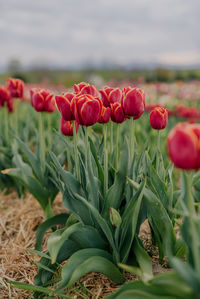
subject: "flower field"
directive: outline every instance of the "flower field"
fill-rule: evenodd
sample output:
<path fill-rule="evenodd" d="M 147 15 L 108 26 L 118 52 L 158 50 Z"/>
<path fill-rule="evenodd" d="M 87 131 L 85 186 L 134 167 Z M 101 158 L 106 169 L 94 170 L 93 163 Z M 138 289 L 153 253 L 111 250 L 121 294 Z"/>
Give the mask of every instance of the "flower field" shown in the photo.
<path fill-rule="evenodd" d="M 0 284 L 0 298 L 115 298 L 119 299 L 140 298 L 200 298 L 200 211 L 199 207 L 200 185 L 200 83 L 195 81 L 168 83 L 123 82 L 114 87 L 112 82 L 99 88 L 84 82 L 74 84 L 72 88 L 60 91 L 53 86 L 44 87 L 27 85 L 20 79 L 8 78 L 0 88 L 0 201 L 1 220 L 0 224 L 1 234 L 0 257 L 1 261 Z"/>

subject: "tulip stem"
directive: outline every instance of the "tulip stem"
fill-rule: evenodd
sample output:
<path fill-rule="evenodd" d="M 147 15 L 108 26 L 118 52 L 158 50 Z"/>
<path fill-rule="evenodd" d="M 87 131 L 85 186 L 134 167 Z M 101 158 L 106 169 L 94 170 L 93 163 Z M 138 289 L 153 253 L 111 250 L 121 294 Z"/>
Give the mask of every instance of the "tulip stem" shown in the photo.
<path fill-rule="evenodd" d="M 5 139 L 6 145 L 8 143 L 9 139 L 9 132 L 8 117 L 8 113 L 6 107 L 4 107 L 4 118 L 5 132 Z"/>
<path fill-rule="evenodd" d="M 75 164 L 75 170 L 76 176 L 79 182 L 80 182 L 80 176 L 79 167 L 78 152 L 77 138 L 77 134 L 75 125 L 75 121 L 73 121 L 73 134 L 74 148 Z"/>
<path fill-rule="evenodd" d="M 135 123 L 133 117 L 130 120 L 131 124 L 130 125 L 130 163 L 132 163 L 135 149 L 134 147 L 135 131 Z"/>
<path fill-rule="evenodd" d="M 52 144 L 51 133 L 51 117 L 50 113 L 47 113 L 47 118 L 48 132 L 48 143 L 50 149 Z"/>
<path fill-rule="evenodd" d="M 86 126 L 85 129 L 85 159 L 86 167 L 86 171 L 88 171 L 88 157 L 89 143 L 88 136 L 89 138 L 89 127 Z"/>
<path fill-rule="evenodd" d="M 113 151 L 113 123 L 114 122 L 110 121 L 110 159 L 111 159 Z"/>
<path fill-rule="evenodd" d="M 186 188 L 182 187 L 186 190 L 186 198 L 189 215 L 188 216 L 189 223 L 190 227 L 189 226 L 191 240 L 191 244 L 193 257 L 194 266 L 198 274 L 198 277 L 200 274 L 200 263 L 199 244 L 199 235 L 197 229 L 197 227 L 195 223 L 195 219 L 194 219 L 196 214 L 195 209 L 195 205 L 194 198 L 192 192 L 192 180 L 191 173 L 189 172 L 183 172 L 184 177 L 185 175 Z"/>
<path fill-rule="evenodd" d="M 19 125 L 19 117 L 18 112 L 19 104 L 19 100 L 17 97 L 15 100 L 15 127 L 16 135 L 18 138 L 19 132 L 19 127 L 18 129 Z"/>
<path fill-rule="evenodd" d="M 39 138 L 40 154 L 40 159 L 41 167 L 43 171 L 44 174 L 45 171 L 45 153 L 46 149 L 45 146 L 45 142 L 43 130 L 43 123 L 42 112 L 38 112 L 39 131 Z"/>
<path fill-rule="evenodd" d="M 160 138 L 161 134 L 160 130 L 158 130 L 157 139 L 157 151 L 160 151 Z"/>
<path fill-rule="evenodd" d="M 104 194 L 106 195 L 108 188 L 108 160 L 107 143 L 107 126 L 105 123 L 103 126 L 104 143 Z"/>
<path fill-rule="evenodd" d="M 115 163 L 116 171 L 118 169 L 118 165 L 119 151 L 119 124 L 117 124 L 116 129 L 116 153 L 115 160 L 116 158 Z"/>

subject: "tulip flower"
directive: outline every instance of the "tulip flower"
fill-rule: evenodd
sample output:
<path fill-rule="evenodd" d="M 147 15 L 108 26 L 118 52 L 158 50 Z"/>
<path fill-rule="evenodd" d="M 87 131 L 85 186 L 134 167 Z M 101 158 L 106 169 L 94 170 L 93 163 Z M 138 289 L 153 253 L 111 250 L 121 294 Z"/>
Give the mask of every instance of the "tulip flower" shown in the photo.
<path fill-rule="evenodd" d="M 117 123 L 121 123 L 125 121 L 126 119 L 126 117 L 124 113 L 122 108 L 121 103 L 117 103 L 119 102 L 112 104 L 111 107 L 111 118 L 113 122 Z"/>
<path fill-rule="evenodd" d="M 73 136 L 73 126 L 72 121 L 67 121 L 63 119 L 65 118 L 61 117 L 60 124 L 60 128 L 63 135 L 68 136 Z M 79 126 L 79 125 L 75 120 L 75 125 L 76 131 L 77 133 Z"/>
<path fill-rule="evenodd" d="M 104 124 L 109 122 L 111 115 L 111 110 L 108 106 L 107 108 L 103 106 L 102 105 L 102 109 L 101 114 L 98 121 L 100 123 L 104 123 Z"/>
<path fill-rule="evenodd" d="M 188 170 L 196 170 L 200 168 L 200 125 L 198 124 L 179 123 L 172 129 L 168 136 L 167 143 L 169 157 L 176 167 L 181 169 Z"/>
<path fill-rule="evenodd" d="M 94 85 L 91 85 L 84 82 L 82 82 L 78 84 L 74 84 L 74 91 L 79 94 L 83 95 L 84 94 L 88 94 L 94 96 L 92 97 L 96 97 L 98 96 L 98 92 Z"/>
<path fill-rule="evenodd" d="M 24 90 L 24 83 L 21 79 L 7 78 L 7 86 L 9 90 L 12 97 L 15 98 L 23 98 Z"/>
<path fill-rule="evenodd" d="M 34 88 L 30 90 L 31 99 L 31 103 L 35 110 L 39 112 L 50 112 L 48 113 L 54 112 L 56 108 L 55 104 L 55 100 L 53 94 L 49 93 L 46 89 L 36 88 Z"/>
<path fill-rule="evenodd" d="M 74 115 L 72 111 L 71 103 L 74 96 L 74 94 L 72 93 L 62 93 L 64 94 L 55 97 L 57 106 L 59 111 L 61 114 L 63 119 L 67 121 L 70 121 L 75 119 Z"/>
<path fill-rule="evenodd" d="M 111 88 L 107 86 L 103 89 L 98 91 L 100 92 L 102 101 L 104 106 L 107 107 L 111 107 L 111 105 L 117 102 L 121 102 L 122 97 L 122 93 L 120 89 L 118 88 Z"/>
<path fill-rule="evenodd" d="M 11 96 L 7 86 L 0 86 L 0 107 L 6 106 L 4 105 L 6 104 L 8 112 L 10 113 L 13 112 L 13 100 Z"/>
<path fill-rule="evenodd" d="M 92 96 L 88 94 L 86 95 L 80 95 L 73 98 L 72 102 L 73 112 L 75 116 L 76 121 L 81 125 L 84 126 L 91 126 L 95 124 L 98 120 L 101 114 L 102 108 L 102 103 L 100 99 Z"/>
<path fill-rule="evenodd" d="M 167 125 L 168 119 L 168 111 L 162 107 L 157 107 L 153 109 L 150 114 L 150 124 L 153 129 L 160 130 L 164 129 Z"/>
<path fill-rule="evenodd" d="M 127 117 L 132 117 L 135 119 L 139 119 L 144 111 L 145 105 L 145 96 L 144 92 L 141 89 L 128 87 L 129 88 L 124 88 L 123 92 L 122 101 L 122 106 L 124 113 Z"/>

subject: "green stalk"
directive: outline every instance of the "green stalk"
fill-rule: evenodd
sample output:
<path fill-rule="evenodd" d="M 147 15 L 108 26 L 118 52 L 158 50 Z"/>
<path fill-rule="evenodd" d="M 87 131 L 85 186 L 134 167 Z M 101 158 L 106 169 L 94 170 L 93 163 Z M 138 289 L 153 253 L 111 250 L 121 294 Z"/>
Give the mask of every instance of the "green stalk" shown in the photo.
<path fill-rule="evenodd" d="M 5 106 L 4 108 L 4 119 L 5 133 L 5 137 L 6 145 L 8 143 L 9 139 L 9 131 L 8 116 L 8 112 Z"/>
<path fill-rule="evenodd" d="M 110 121 L 110 159 L 112 157 L 113 149 L 113 123 L 114 122 Z"/>
<path fill-rule="evenodd" d="M 19 108 L 19 99 L 16 98 L 15 101 L 15 113 L 14 111 L 15 115 L 15 126 L 16 136 L 19 136 L 19 116 L 18 112 Z"/>
<path fill-rule="evenodd" d="M 196 214 L 195 209 L 195 205 L 194 198 L 192 192 L 192 180 L 191 173 L 189 172 L 183 172 L 183 175 L 185 175 L 186 187 L 186 196 L 187 204 L 189 215 L 188 217 L 189 221 L 190 228 L 192 252 L 194 261 L 194 266 L 198 274 L 199 277 L 200 275 L 200 262 L 199 243 L 199 234 L 196 227 L 194 218 Z"/>
<path fill-rule="evenodd" d="M 85 159 L 86 167 L 86 171 L 88 171 L 88 157 L 89 143 L 88 139 L 89 135 L 89 127 L 86 126 L 85 129 Z"/>
<path fill-rule="evenodd" d="M 71 150 L 67 149 L 67 170 L 70 172 L 72 172 L 71 155 L 70 151 Z M 68 142 L 69 138 L 69 136 L 67 140 Z"/>
<path fill-rule="evenodd" d="M 160 151 L 160 138 L 161 134 L 160 130 L 158 130 L 157 137 L 157 151 Z"/>
<path fill-rule="evenodd" d="M 135 123 L 133 117 L 130 120 L 130 161 L 132 164 L 135 149 L 134 147 L 135 131 Z"/>
<path fill-rule="evenodd" d="M 107 142 L 107 126 L 105 123 L 103 126 L 104 143 L 104 192 L 105 196 L 108 190 L 108 159 Z"/>
<path fill-rule="evenodd" d="M 39 131 L 39 137 L 40 153 L 40 161 L 43 172 L 44 174 L 45 170 L 45 153 L 46 149 L 45 146 L 45 142 L 43 128 L 43 123 L 42 112 L 38 112 Z"/>
<path fill-rule="evenodd" d="M 119 153 L 119 124 L 117 124 L 116 129 L 116 152 L 115 161 L 115 165 L 116 171 L 118 169 L 118 165 Z"/>
<path fill-rule="evenodd" d="M 79 166 L 78 153 L 77 138 L 77 134 L 75 126 L 75 121 L 73 121 L 73 134 L 74 148 L 75 164 L 75 169 L 76 177 L 80 183 L 80 175 Z"/>
<path fill-rule="evenodd" d="M 160 137 L 161 133 L 160 130 L 158 130 L 157 135 L 157 143 L 156 158 L 156 171 L 159 172 L 160 168 L 160 154 L 159 156 L 160 150 Z"/>
<path fill-rule="evenodd" d="M 52 203 L 50 199 L 49 198 L 48 203 L 45 208 L 44 212 L 46 220 L 47 219 L 48 219 L 54 216 L 53 210 L 52 207 Z"/>
<path fill-rule="evenodd" d="M 52 137 L 51 132 L 51 114 L 49 113 L 47 113 L 47 119 L 48 133 L 48 144 L 50 149 L 52 144 L 52 140 L 51 135 Z"/>

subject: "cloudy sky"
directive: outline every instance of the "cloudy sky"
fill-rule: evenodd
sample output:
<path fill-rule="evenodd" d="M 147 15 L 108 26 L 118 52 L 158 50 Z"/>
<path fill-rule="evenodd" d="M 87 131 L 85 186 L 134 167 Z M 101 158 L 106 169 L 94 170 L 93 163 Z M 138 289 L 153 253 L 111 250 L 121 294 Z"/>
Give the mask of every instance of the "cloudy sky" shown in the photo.
<path fill-rule="evenodd" d="M 5 66 L 10 59 L 18 58 L 24 66 L 41 64 L 55 66 L 65 66 L 83 64 L 87 62 L 93 63 L 108 62 L 121 64 L 136 63 L 156 63 L 178 65 L 187 65 L 200 63 L 200 0 L 74 0 L 0 0 L 0 67 Z"/>

